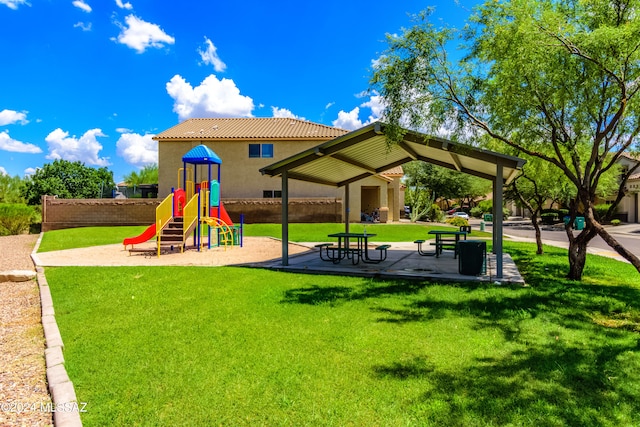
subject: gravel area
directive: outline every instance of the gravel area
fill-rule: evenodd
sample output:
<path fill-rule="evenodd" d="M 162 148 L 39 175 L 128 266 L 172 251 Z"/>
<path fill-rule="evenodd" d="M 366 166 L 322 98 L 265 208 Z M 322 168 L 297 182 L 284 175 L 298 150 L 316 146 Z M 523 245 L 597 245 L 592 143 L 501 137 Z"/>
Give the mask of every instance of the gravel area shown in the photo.
<path fill-rule="evenodd" d="M 45 343 L 41 319 L 39 290 L 36 280 L 22 282 L 0 282 L 0 373 L 0 426 L 52 426 L 52 413 L 40 409 L 50 407 L 51 401 L 47 388 L 44 353 Z M 0 271 L 15 270 L 35 270 L 30 255 L 37 240 L 38 235 L 21 235 L 17 236 L 0 236 Z"/>

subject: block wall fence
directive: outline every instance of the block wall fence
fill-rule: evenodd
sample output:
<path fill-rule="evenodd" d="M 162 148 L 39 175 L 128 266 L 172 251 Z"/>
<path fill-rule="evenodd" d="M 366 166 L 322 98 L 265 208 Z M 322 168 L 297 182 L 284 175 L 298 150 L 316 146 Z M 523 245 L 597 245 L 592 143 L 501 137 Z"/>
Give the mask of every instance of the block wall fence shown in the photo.
<path fill-rule="evenodd" d="M 162 200 L 158 199 L 59 199 L 54 196 L 42 196 L 42 232 L 68 228 L 95 226 L 110 226 L 143 225 L 147 226 L 155 222 L 155 209 Z M 289 222 L 296 223 L 333 222 L 341 222 L 343 215 L 342 200 L 331 198 L 301 198 L 289 200 Z M 233 222 L 239 224 L 241 214 L 244 214 L 244 223 L 281 223 L 282 204 L 280 199 L 222 199 L 222 202 Z"/>

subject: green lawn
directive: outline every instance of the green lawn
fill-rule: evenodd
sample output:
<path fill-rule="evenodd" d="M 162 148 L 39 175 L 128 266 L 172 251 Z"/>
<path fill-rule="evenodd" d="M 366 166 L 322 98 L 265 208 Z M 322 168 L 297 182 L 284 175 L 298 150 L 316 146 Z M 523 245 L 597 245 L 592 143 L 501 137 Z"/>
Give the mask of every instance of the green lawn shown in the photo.
<path fill-rule="evenodd" d="M 146 226 L 129 226 L 125 227 L 87 227 L 52 231 L 45 233 L 39 248 L 39 252 L 121 243 L 124 238 L 136 236 L 140 234 L 145 230 Z M 367 233 L 377 234 L 376 240 L 387 242 L 413 241 L 418 236 L 424 236 L 427 231 L 434 229 L 451 229 L 449 225 L 399 224 L 373 224 L 365 225 L 359 224 L 350 224 L 350 231 L 355 232 L 363 232 L 366 226 Z M 303 224 L 295 223 L 289 225 L 289 241 L 298 242 L 319 242 L 326 241 L 328 234 L 344 231 L 344 225 L 335 223 Z M 245 224 L 244 229 L 244 236 L 266 236 L 281 238 L 282 225 L 278 224 Z M 474 230 L 470 235 L 477 237 L 491 237 L 490 233 Z"/>
<path fill-rule="evenodd" d="M 86 426 L 173 425 L 217 425 L 492 426 L 515 425 L 546 426 L 580 425 L 615 426 L 640 424 L 640 276 L 630 265 L 590 255 L 583 283 L 565 281 L 567 251 L 546 246 L 547 254 L 536 257 L 534 244 L 506 242 L 505 250 L 513 256 L 530 286 L 526 287 L 372 280 L 360 278 L 294 274 L 257 269 L 190 267 L 46 268 L 46 274 L 55 302 L 56 316 L 65 344 L 66 366 L 80 401 L 89 403 L 81 419 Z"/>

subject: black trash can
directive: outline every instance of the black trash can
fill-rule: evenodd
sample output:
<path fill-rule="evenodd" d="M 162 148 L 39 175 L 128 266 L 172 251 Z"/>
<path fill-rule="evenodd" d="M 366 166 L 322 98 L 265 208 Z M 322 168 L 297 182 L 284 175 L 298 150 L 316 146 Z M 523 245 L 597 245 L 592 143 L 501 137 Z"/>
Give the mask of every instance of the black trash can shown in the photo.
<path fill-rule="evenodd" d="M 478 275 L 486 272 L 486 267 L 485 263 L 486 257 L 486 241 L 478 240 L 465 240 L 458 242 L 459 258 L 459 273 L 462 275 Z"/>

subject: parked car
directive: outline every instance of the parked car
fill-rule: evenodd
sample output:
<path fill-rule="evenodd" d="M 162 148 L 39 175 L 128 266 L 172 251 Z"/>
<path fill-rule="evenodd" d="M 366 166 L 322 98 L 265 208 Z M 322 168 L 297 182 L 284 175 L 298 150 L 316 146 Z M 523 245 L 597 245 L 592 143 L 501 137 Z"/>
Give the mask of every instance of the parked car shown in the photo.
<path fill-rule="evenodd" d="M 460 211 L 459 212 L 455 212 L 451 215 L 455 218 L 456 217 L 462 218 L 468 220 L 469 220 L 469 216 L 466 212 Z"/>

